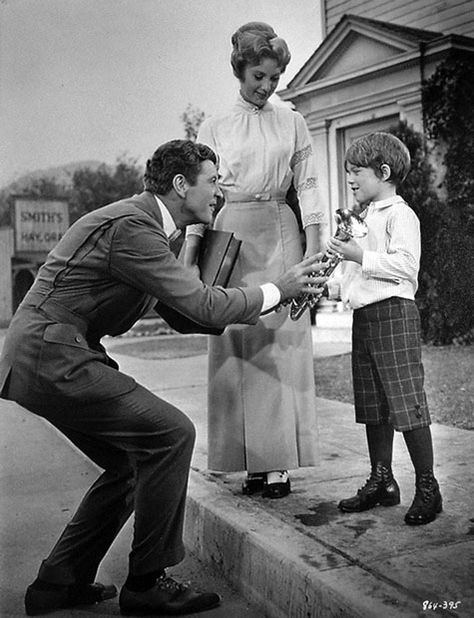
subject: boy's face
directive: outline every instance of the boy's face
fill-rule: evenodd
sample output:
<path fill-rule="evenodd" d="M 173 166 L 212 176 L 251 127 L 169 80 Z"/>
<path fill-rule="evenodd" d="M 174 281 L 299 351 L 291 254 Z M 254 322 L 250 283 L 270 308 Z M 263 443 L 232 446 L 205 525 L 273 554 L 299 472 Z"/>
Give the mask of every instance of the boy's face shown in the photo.
<path fill-rule="evenodd" d="M 346 167 L 346 171 L 349 185 L 354 197 L 358 204 L 386 199 L 396 193 L 395 187 L 383 177 L 378 177 L 373 169 L 369 167 L 365 167 L 357 166 L 347 163 Z"/>

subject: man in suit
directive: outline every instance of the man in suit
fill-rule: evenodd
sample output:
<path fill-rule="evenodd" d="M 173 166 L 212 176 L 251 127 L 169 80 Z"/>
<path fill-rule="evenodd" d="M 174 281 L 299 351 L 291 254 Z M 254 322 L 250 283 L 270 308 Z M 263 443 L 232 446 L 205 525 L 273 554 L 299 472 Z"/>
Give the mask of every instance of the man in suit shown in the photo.
<path fill-rule="evenodd" d="M 130 514 L 135 511 L 134 534 L 130 555 L 128 576 L 121 590 L 119 602 L 123 614 L 193 613 L 217 606 L 221 598 L 216 593 L 198 593 L 166 576 L 165 568 L 184 559 L 182 532 L 187 482 L 195 435 L 194 426 L 182 412 L 147 390 L 121 371 L 101 345 L 101 336 L 123 334 L 158 301 L 196 323 L 197 329 L 222 329 L 230 323 L 255 323 L 262 312 L 303 291 L 310 291 L 310 273 L 319 268 L 315 258 L 305 260 L 280 276 L 276 281 L 257 287 L 229 289 L 206 286 L 177 260 L 169 247 L 169 235 L 191 223 L 211 221 L 213 207 L 220 194 L 216 155 L 208 147 L 185 140 L 174 140 L 159 147 L 147 163 L 142 194 L 97 209 L 75 222 L 49 255 L 10 324 L 0 362 L 0 396 L 14 401 L 51 422 L 104 471 L 86 495 L 48 557 L 42 563 L 37 578 L 27 589 L 25 600 L 26 614 L 33 615 L 81 604 L 94 603 L 116 595 L 115 587 L 94 582 L 99 564 Z"/>

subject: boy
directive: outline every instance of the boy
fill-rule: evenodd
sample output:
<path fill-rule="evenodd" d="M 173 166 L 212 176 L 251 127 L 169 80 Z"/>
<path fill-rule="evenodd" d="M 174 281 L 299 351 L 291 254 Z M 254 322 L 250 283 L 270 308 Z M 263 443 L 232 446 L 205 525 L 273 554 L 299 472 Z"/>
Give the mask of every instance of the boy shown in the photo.
<path fill-rule="evenodd" d="M 343 512 L 358 512 L 370 509 L 378 505 L 391 506 L 400 503 L 400 491 L 391 469 L 394 429 L 403 433 L 416 475 L 416 490 L 414 499 L 405 516 L 407 525 L 422 525 L 433 521 L 442 509 L 442 499 L 437 481 L 433 474 L 433 452 L 429 413 L 423 386 L 424 373 L 421 358 L 420 317 L 414 301 L 420 257 L 419 219 L 397 192 L 397 186 L 405 179 L 410 167 L 410 155 L 404 144 L 392 134 L 376 132 L 356 140 L 346 151 L 345 164 L 349 184 L 368 227 L 368 235 L 358 242 L 352 239 L 345 243 L 331 238 L 328 244 L 330 251 L 341 254 L 345 260 L 339 268 L 339 275 L 328 281 L 329 299 L 341 298 L 353 308 L 352 361 L 356 422 L 365 424 L 371 467 L 371 476 L 355 496 L 341 500 L 338 506 Z"/>

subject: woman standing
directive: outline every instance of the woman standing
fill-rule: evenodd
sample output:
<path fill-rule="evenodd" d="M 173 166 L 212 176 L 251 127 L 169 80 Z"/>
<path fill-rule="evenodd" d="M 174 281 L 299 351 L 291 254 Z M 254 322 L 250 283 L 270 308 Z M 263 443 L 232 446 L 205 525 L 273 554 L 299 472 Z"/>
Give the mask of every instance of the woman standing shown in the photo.
<path fill-rule="evenodd" d="M 238 98 L 230 111 L 206 120 L 201 126 L 198 139 L 215 150 L 220 158 L 221 187 L 225 197 L 225 204 L 216 217 L 214 229 L 232 231 L 243 243 L 229 286 L 249 286 L 271 280 L 290 265 L 298 262 L 302 255 L 300 235 L 296 217 L 284 200 L 292 181 L 297 190 L 306 242 L 306 256 L 319 251 L 319 226 L 322 216 L 310 136 L 302 116 L 286 107 L 274 106 L 269 102 L 290 59 L 287 45 L 268 24 L 253 22 L 240 27 L 232 37 L 231 65 L 241 87 Z M 226 472 L 247 470 L 247 478 L 242 488 L 246 494 L 262 491 L 265 497 L 280 498 L 291 492 L 288 470 L 316 464 L 317 438 L 311 330 L 308 312 L 298 321 L 291 321 L 286 309 L 264 316 L 256 326 L 231 326 L 220 337 L 211 336 L 209 347 L 208 416 L 208 469 Z M 200 230 L 192 226 L 188 231 L 186 261 L 188 265 L 195 263 Z"/>

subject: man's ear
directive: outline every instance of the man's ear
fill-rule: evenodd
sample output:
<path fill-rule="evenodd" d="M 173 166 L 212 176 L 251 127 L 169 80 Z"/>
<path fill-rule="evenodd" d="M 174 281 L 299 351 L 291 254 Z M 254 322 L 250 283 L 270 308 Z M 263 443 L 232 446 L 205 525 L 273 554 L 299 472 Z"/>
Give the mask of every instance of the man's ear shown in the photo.
<path fill-rule="evenodd" d="M 178 174 L 174 176 L 172 183 L 174 190 L 180 197 L 184 199 L 189 186 L 187 180 L 183 174 Z"/>
<path fill-rule="evenodd" d="M 382 180 L 386 181 L 390 179 L 391 175 L 391 169 L 389 165 L 385 163 L 384 163 L 380 166 L 380 170 L 382 175 Z"/>

